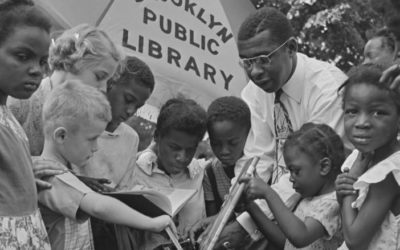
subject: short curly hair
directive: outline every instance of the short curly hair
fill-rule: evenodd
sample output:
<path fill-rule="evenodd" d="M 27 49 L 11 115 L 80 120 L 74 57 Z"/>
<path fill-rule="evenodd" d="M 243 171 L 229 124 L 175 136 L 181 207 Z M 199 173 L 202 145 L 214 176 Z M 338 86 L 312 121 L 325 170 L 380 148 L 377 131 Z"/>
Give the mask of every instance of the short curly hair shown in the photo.
<path fill-rule="evenodd" d="M 49 33 L 51 28 L 51 23 L 47 16 L 36 7 L 34 5 L 33 1 L 27 0 L 7 0 L 5 1 L 0 1 L 0 45 L 4 42 L 13 30 L 18 26 L 23 26 L 36 27 L 41 29 Z"/>
<path fill-rule="evenodd" d="M 244 41 L 249 39 L 266 30 L 270 31 L 271 37 L 275 43 L 280 44 L 284 42 L 295 35 L 292 27 L 289 21 L 285 15 L 276 8 L 264 7 L 257 10 L 244 20 L 239 29 L 238 38 L 239 41 Z"/>
<path fill-rule="evenodd" d="M 340 136 L 329 126 L 325 124 L 306 123 L 301 126 L 301 128 L 289 135 L 284 145 L 283 150 L 284 155 L 287 150 L 292 147 L 296 147 L 313 159 L 320 160 L 325 157 L 329 158 L 331 162 L 331 166 L 333 171 L 331 173 L 335 176 L 340 173 L 340 169 L 345 159 L 345 154 L 343 141 L 342 141 Z"/>
<path fill-rule="evenodd" d="M 129 81 L 130 79 L 134 79 L 141 83 L 144 87 L 149 88 L 151 92 L 154 90 L 155 82 L 154 76 L 149 66 L 145 62 L 138 58 L 134 56 L 126 56 L 120 63 L 119 67 L 118 67 L 116 76 L 110 79 L 107 83 L 108 91 L 114 85 L 122 84 Z"/>
<path fill-rule="evenodd" d="M 400 94 L 393 90 L 389 89 L 389 87 L 384 84 L 381 84 L 379 80 L 383 72 L 384 68 L 380 65 L 379 65 L 369 63 L 367 64 L 360 65 L 351 69 L 348 74 L 348 78 L 340 87 L 338 91 L 341 96 L 342 94 L 342 105 L 344 106 L 346 99 L 347 94 L 349 89 L 353 86 L 359 84 L 364 84 L 373 85 L 380 89 L 388 91 L 391 100 L 393 101 L 397 108 L 397 110 L 400 114 Z"/>
<path fill-rule="evenodd" d="M 176 130 L 184 132 L 189 134 L 194 135 L 201 141 L 205 134 L 206 130 L 206 121 L 207 117 L 206 112 L 201 106 L 192 99 L 180 98 L 172 98 L 165 103 L 161 108 L 157 121 L 156 127 L 154 135 L 155 138 L 159 137 L 161 138 L 168 134 L 172 130 Z"/>
<path fill-rule="evenodd" d="M 249 108 L 247 104 L 241 99 L 237 97 L 233 96 L 226 96 L 215 99 L 208 108 L 207 113 L 207 124 L 208 130 L 210 130 L 214 122 L 223 121 L 227 120 L 236 123 L 238 123 L 250 130 L 251 124 L 251 113 Z"/>
<path fill-rule="evenodd" d="M 49 52 L 49 65 L 51 70 L 60 70 L 77 74 L 83 69 L 91 68 L 101 64 L 105 58 L 113 58 L 117 63 L 121 60 L 123 56 L 108 35 L 103 31 L 93 26 L 86 24 L 81 24 L 63 32 L 58 38 L 52 40 Z"/>

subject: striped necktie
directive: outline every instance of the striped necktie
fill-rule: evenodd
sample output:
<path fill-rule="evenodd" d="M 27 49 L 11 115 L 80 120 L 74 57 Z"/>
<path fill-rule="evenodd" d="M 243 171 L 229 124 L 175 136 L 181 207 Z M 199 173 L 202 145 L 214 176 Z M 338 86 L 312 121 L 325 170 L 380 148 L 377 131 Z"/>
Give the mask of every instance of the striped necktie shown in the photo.
<path fill-rule="evenodd" d="M 276 183 L 283 174 L 288 172 L 285 165 L 282 152 L 283 150 L 283 146 L 289 134 L 293 132 L 293 128 L 287 111 L 280 99 L 283 92 L 281 88 L 275 93 L 274 110 L 274 115 L 275 137 L 275 162 L 272 176 L 272 180 L 271 184 Z"/>

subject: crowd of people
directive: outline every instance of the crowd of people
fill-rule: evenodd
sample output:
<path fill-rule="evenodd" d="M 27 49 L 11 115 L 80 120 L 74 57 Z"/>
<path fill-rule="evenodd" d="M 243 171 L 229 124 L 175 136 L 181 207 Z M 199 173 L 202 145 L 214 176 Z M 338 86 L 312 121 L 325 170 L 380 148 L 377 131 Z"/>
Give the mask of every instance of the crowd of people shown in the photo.
<path fill-rule="evenodd" d="M 400 249 L 400 146 L 399 142 L 400 108 L 400 67 L 398 63 L 400 40 L 393 21 L 376 33 L 365 45 L 364 61 L 346 74 L 333 65 L 300 53 L 293 29 L 287 17 L 277 9 L 264 7 L 255 11 L 240 26 L 237 39 L 240 63 L 250 79 L 239 97 L 229 96 L 217 98 L 205 109 L 192 99 L 172 98 L 161 107 L 152 143 L 145 150 L 138 152 L 139 136 L 126 122 L 152 95 L 156 82 L 149 66 L 137 57 L 124 55 L 103 30 L 83 23 L 50 38 L 51 22 L 30 0 L 6 0 L 0 2 L 0 249 L 174 249 L 165 228 L 182 240 L 191 239 L 186 249 L 205 248 L 204 239 L 218 214 L 233 183 L 244 183 L 244 191 L 232 217 L 216 242 L 215 249 Z M 113 191 L 128 191 L 137 186 L 148 188 L 169 188 L 192 189 L 196 191 L 174 218 L 167 215 L 150 217 L 106 194 Z M 260 157 L 254 176 L 236 177 L 252 157 Z M 206 133 L 213 153 L 202 159 L 196 152 Z"/>

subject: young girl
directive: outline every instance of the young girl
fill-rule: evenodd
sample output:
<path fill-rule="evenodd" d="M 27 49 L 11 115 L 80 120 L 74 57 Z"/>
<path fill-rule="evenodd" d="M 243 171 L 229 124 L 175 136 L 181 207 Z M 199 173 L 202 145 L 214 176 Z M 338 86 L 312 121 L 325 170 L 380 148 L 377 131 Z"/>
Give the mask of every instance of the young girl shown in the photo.
<path fill-rule="evenodd" d="M 343 241 L 341 236 L 340 227 L 339 205 L 334 192 L 334 183 L 344 159 L 344 147 L 340 137 L 328 125 L 320 124 L 306 123 L 297 131 L 290 135 L 284 145 L 283 152 L 285 162 L 290 172 L 290 180 L 293 184 L 293 188 L 303 197 L 293 212 L 284 204 L 277 193 L 268 185 L 259 178 L 242 178 L 241 181 L 248 182 L 246 188 L 246 194 L 249 199 L 261 198 L 266 200 L 275 217 L 277 224 L 269 220 L 252 201 L 249 205 L 249 212 L 270 243 L 270 248 L 273 245 L 279 249 L 337 249 Z"/>
<path fill-rule="evenodd" d="M 89 84 L 105 92 L 106 92 L 106 83 L 114 74 L 118 64 L 122 56 L 116 48 L 114 44 L 105 32 L 96 28 L 86 24 L 82 24 L 65 31 L 56 39 L 52 41 L 49 52 L 49 65 L 52 72 L 50 76 L 42 81 L 40 88 L 34 93 L 30 99 L 26 101 L 14 100 L 9 100 L 8 105 L 26 132 L 30 143 L 31 156 L 37 156 L 41 154 L 43 147 L 44 139 L 42 129 L 41 113 L 43 104 L 47 96 L 53 88 L 68 79 L 76 79 Z"/>
<path fill-rule="evenodd" d="M 341 169 L 345 172 L 337 177 L 336 188 L 341 209 L 343 229 L 346 245 L 351 249 L 400 249 L 400 220 L 399 216 L 400 210 L 400 159 L 399 144 L 396 138 L 398 131 L 400 119 L 400 95 L 389 89 L 379 82 L 382 71 L 378 66 L 370 65 L 364 65 L 357 68 L 350 74 L 349 79 L 343 84 L 343 94 L 344 122 L 346 135 L 353 144 L 356 149 L 346 160 Z"/>
<path fill-rule="evenodd" d="M 1 1 L 0 6 L 0 249 L 50 249 L 46 231 L 37 204 L 37 194 L 32 171 L 32 163 L 29 153 L 29 147 L 27 138 L 22 128 L 6 106 L 8 96 L 24 99 L 29 98 L 38 87 L 42 78 L 47 59 L 49 43 L 50 21 L 29 1 L 21 1 Z"/>
<path fill-rule="evenodd" d="M 175 98 L 169 100 L 162 106 L 157 121 L 154 137 L 155 145 L 147 149 L 138 157 L 137 166 L 134 170 L 134 184 L 141 185 L 152 188 L 171 188 L 194 189 L 198 191 L 195 194 L 185 205 L 176 216 L 178 233 L 184 238 L 187 232 L 194 223 L 205 217 L 204 195 L 202 185 L 204 170 L 199 160 L 193 159 L 197 146 L 204 136 L 206 129 L 206 113 L 204 109 L 191 99 Z M 145 234 L 139 248 L 144 250 L 151 249 L 168 242 L 168 238 L 162 235 L 161 234 Z"/>

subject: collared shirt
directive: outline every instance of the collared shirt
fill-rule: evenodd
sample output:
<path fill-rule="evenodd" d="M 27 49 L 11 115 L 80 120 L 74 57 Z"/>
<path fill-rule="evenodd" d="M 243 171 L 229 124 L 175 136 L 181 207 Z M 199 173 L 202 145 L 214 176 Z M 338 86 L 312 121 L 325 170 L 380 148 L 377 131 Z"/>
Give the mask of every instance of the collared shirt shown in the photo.
<path fill-rule="evenodd" d="M 297 52 L 297 63 L 296 68 L 288 82 L 282 88 L 283 92 L 280 99 L 287 110 L 294 131 L 298 130 L 304 124 L 308 122 L 323 123 L 330 125 L 343 139 L 344 137 L 343 112 L 341 106 L 343 101 L 338 94 L 338 89 L 348 77 L 335 66 L 325 62 L 310 58 L 303 54 Z M 255 156 L 260 156 L 260 160 L 257 166 L 257 171 L 260 177 L 267 182 L 271 177 L 275 161 L 274 155 L 275 151 L 274 119 L 273 118 L 275 94 L 266 92 L 250 81 L 242 91 L 242 97 L 250 107 L 251 113 L 251 129 L 248 136 L 244 150 L 245 155 L 244 158 Z M 283 182 L 274 184 L 281 189 L 280 195 L 285 204 L 290 203 L 290 199 L 295 192 L 290 184 L 288 174 L 281 177 Z M 238 217 L 238 221 L 254 239 L 259 238 L 258 231 L 247 212 Z M 265 212 L 269 210 L 265 202 L 261 201 L 259 204 L 261 208 Z M 240 172 L 242 165 L 237 164 L 235 170 L 235 175 Z"/>
<path fill-rule="evenodd" d="M 297 53 L 297 64 L 296 68 L 288 82 L 282 88 L 283 92 L 280 99 L 287 110 L 294 131 L 298 130 L 306 122 L 325 123 L 334 128 L 337 133 L 343 137 L 344 133 L 343 122 L 343 114 L 341 106 L 341 99 L 338 95 L 338 89 L 343 82 L 347 79 L 346 75 L 336 67 L 328 63 L 310 58 L 301 53 Z M 257 166 L 257 173 L 267 182 L 272 174 L 274 163 L 275 141 L 274 120 L 273 118 L 275 94 L 266 92 L 250 81 L 242 91 L 242 97 L 250 107 L 251 113 L 251 127 L 244 150 L 245 157 L 262 156 Z M 240 171 L 240 167 L 234 171 L 237 173 Z"/>
<path fill-rule="evenodd" d="M 139 137 L 135 130 L 125 123 L 121 123 L 114 132 L 104 131 L 98 139 L 98 149 L 85 167 L 78 168 L 74 168 L 75 172 L 81 175 L 96 178 L 105 178 L 112 181 L 111 185 L 115 187 L 118 190 L 130 190 L 133 186 L 133 170 L 135 166 L 139 140 Z"/>
<path fill-rule="evenodd" d="M 40 208 L 46 227 L 49 237 L 52 249 L 59 249 L 72 250 L 76 249 L 89 250 L 93 250 L 94 248 L 89 216 L 79 209 L 82 199 L 86 194 L 94 192 L 84 184 L 75 176 L 70 171 L 66 173 L 54 176 L 50 178 L 51 188 L 40 191 L 38 196 L 39 198 Z M 56 161 L 43 159 L 50 165 L 57 165 L 57 169 L 62 168 L 67 170 L 67 167 Z"/>
<path fill-rule="evenodd" d="M 202 186 L 202 183 L 204 175 L 204 168 L 208 162 L 201 160 L 193 159 L 189 165 L 187 171 L 174 175 L 168 175 L 158 167 L 157 160 L 157 155 L 152 150 L 148 149 L 138 155 L 137 166 L 134 170 L 134 184 L 149 187 L 171 187 L 185 189 L 194 189 L 198 191 L 195 194 L 185 205 L 177 215 L 178 226 L 177 224 L 178 233 L 182 233 L 189 228 L 190 228 L 199 220 L 205 217 L 205 211 L 204 194 Z M 140 249 L 152 249 L 157 246 L 168 242 L 169 240 L 160 234 L 146 232 Z"/>

